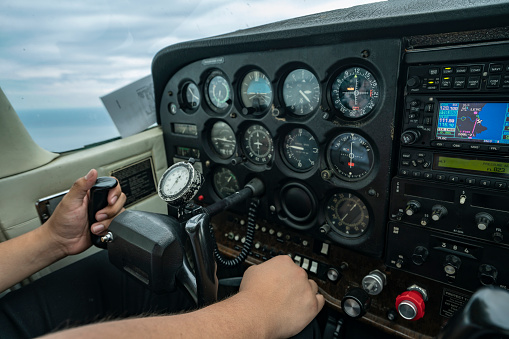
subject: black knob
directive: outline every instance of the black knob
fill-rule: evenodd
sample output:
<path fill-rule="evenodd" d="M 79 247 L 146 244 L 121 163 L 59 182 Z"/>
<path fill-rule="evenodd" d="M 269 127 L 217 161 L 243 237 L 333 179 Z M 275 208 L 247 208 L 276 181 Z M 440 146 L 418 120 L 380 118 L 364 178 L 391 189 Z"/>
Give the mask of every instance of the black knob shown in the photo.
<path fill-rule="evenodd" d="M 495 242 L 499 243 L 503 241 L 503 234 L 499 232 L 494 232 L 496 233 L 493 233 L 492 237 Z"/>
<path fill-rule="evenodd" d="M 405 209 L 405 214 L 409 216 L 411 216 L 418 212 L 421 206 L 421 205 L 418 201 L 414 200 L 409 200 Z"/>
<path fill-rule="evenodd" d="M 415 88 L 419 86 L 420 84 L 420 78 L 417 76 L 413 76 L 409 78 L 408 78 L 407 82 L 407 86 L 411 88 Z"/>
<path fill-rule="evenodd" d="M 423 264 L 426 260 L 429 254 L 429 252 L 427 248 L 423 246 L 417 246 L 414 250 L 413 254 L 412 255 L 412 261 L 414 264 L 419 266 Z"/>
<path fill-rule="evenodd" d="M 482 284 L 485 285 L 492 285 L 496 283 L 497 275 L 498 277 L 498 272 L 496 268 L 494 266 L 486 264 L 482 264 L 479 268 L 479 278 Z"/>
<path fill-rule="evenodd" d="M 483 231 L 487 229 L 490 223 L 494 222 L 494 218 L 489 214 L 485 212 L 481 212 L 477 214 L 476 214 L 475 218 L 478 229 Z"/>
<path fill-rule="evenodd" d="M 421 219 L 421 221 L 420 222 L 422 226 L 427 226 L 429 223 L 429 217 L 425 216 Z"/>
<path fill-rule="evenodd" d="M 353 318 L 358 318 L 363 316 L 367 311 L 371 303 L 371 299 L 369 295 L 366 291 L 361 288 L 353 288 L 347 292 L 347 294 L 342 298 L 341 306 L 344 312 L 349 316 Z"/>
<path fill-rule="evenodd" d="M 421 136 L 421 135 L 420 131 L 414 129 L 411 129 L 404 131 L 401 136 L 401 143 L 404 145 L 409 145 L 413 144 L 419 140 Z"/>
<path fill-rule="evenodd" d="M 444 262 L 444 270 L 448 275 L 452 275 L 456 274 L 459 269 L 461 265 L 461 259 L 458 257 L 454 255 L 447 255 Z"/>
<path fill-rule="evenodd" d="M 433 221 L 438 221 L 445 217 L 447 214 L 447 210 L 444 206 L 440 205 L 434 205 L 432 208 L 432 212 L 431 217 Z"/>

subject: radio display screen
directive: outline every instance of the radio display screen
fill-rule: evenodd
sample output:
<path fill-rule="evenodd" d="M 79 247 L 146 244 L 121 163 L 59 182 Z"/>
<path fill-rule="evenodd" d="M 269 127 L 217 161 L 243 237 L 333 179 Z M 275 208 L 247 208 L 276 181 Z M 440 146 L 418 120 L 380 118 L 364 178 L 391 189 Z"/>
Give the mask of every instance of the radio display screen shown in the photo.
<path fill-rule="evenodd" d="M 447 156 L 436 154 L 434 154 L 433 169 L 449 171 L 456 171 L 477 174 L 486 174 L 490 176 L 500 176 L 509 177 L 509 162 L 497 160 L 481 159 L 477 157 L 468 158 L 466 157 Z"/>
<path fill-rule="evenodd" d="M 493 144 L 509 144 L 509 103 L 505 102 L 440 102 L 438 120 L 436 132 L 436 138 L 440 140 L 451 141 L 488 143 Z"/>

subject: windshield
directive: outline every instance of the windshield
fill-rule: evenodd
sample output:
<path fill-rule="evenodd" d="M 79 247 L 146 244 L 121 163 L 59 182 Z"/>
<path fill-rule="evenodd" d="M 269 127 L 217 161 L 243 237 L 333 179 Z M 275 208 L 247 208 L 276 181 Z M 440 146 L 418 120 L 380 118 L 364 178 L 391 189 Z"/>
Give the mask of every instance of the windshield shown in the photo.
<path fill-rule="evenodd" d="M 0 85 L 35 141 L 41 146 L 51 151 L 62 152 L 81 148 L 88 145 L 119 137 L 119 133 L 100 98 L 150 74 L 152 58 L 159 50 L 171 44 L 220 34 L 290 18 L 371 2 L 367 0 L 343 1 L 317 1 L 295 0 L 272 1 L 268 0 L 242 2 L 230 0 L 214 1 L 185 1 L 181 0 L 141 2 L 137 1 L 59 1 L 22 0 L 0 4 Z"/>

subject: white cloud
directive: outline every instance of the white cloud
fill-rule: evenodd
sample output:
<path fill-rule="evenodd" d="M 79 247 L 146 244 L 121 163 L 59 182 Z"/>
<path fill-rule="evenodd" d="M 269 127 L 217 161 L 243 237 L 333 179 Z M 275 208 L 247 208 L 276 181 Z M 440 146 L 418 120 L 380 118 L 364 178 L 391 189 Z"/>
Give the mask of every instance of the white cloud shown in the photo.
<path fill-rule="evenodd" d="M 54 1 L 21 0 L 0 5 L 0 84 L 15 108 L 28 108 L 81 107 L 85 105 L 101 106 L 99 97 L 149 74 L 153 56 L 164 47 L 179 42 L 212 36 L 285 19 L 373 1 L 369 0 L 342 1 L 280 0 L 237 1 L 229 0 L 190 1 L 186 0 L 163 0 L 143 2 L 120 0 Z"/>

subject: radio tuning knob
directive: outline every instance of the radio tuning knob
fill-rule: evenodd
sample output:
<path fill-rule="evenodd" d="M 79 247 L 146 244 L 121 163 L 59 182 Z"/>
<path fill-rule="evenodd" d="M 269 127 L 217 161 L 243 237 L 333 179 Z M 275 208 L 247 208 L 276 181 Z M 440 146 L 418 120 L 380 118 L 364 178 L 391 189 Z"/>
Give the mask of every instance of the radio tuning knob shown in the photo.
<path fill-rule="evenodd" d="M 432 212 L 431 217 L 433 221 L 438 221 L 440 220 L 447 215 L 447 210 L 444 206 L 440 205 L 434 205 L 432 208 Z"/>
<path fill-rule="evenodd" d="M 405 131 L 404 131 L 401 136 L 401 143 L 404 145 L 409 145 L 413 144 L 419 140 L 421 136 L 421 132 L 415 129 L 410 129 Z"/>
<path fill-rule="evenodd" d="M 418 212 L 421 206 L 421 205 L 418 201 L 414 200 L 409 200 L 405 209 L 405 214 L 409 216 L 411 216 Z"/>
<path fill-rule="evenodd" d="M 444 270 L 446 274 L 451 275 L 455 275 L 458 271 L 462 263 L 460 258 L 454 255 L 447 255 L 444 262 Z"/>
<path fill-rule="evenodd" d="M 482 264 L 479 268 L 479 278 L 482 284 L 485 285 L 492 285 L 496 283 L 497 275 L 498 277 L 498 272 L 496 268 L 494 266 L 486 264 Z"/>
<path fill-rule="evenodd" d="M 409 78 L 408 78 L 407 82 L 407 86 L 411 88 L 415 88 L 419 86 L 420 84 L 420 78 L 417 76 L 413 76 Z"/>
<path fill-rule="evenodd" d="M 489 214 L 485 212 L 481 212 L 477 214 L 476 214 L 475 218 L 478 229 L 483 231 L 487 229 L 490 223 L 494 222 L 494 218 Z"/>
<path fill-rule="evenodd" d="M 413 254 L 412 255 L 412 261 L 414 264 L 419 266 L 423 264 L 426 260 L 429 254 L 429 252 L 427 248 L 423 246 L 417 246 L 414 250 Z"/>

